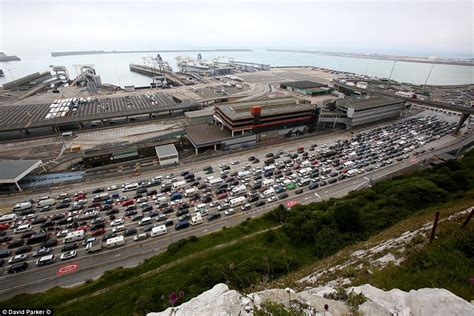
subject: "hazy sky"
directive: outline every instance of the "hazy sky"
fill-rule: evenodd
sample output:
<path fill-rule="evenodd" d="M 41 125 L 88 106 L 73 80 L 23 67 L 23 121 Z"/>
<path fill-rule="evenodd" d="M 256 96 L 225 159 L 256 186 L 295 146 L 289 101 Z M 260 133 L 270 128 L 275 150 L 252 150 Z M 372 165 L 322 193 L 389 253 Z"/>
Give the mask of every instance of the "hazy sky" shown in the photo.
<path fill-rule="evenodd" d="M 114 49 L 257 48 L 322 49 L 320 50 L 434 55 L 473 56 L 473 1 L 357 1 L 353 0 L 341 1 L 242 1 L 232 0 L 214 1 L 106 0 L 100 1 L 78 0 L 0 0 L 0 50 L 11 53 L 36 49 L 43 51 L 63 50 Z"/>

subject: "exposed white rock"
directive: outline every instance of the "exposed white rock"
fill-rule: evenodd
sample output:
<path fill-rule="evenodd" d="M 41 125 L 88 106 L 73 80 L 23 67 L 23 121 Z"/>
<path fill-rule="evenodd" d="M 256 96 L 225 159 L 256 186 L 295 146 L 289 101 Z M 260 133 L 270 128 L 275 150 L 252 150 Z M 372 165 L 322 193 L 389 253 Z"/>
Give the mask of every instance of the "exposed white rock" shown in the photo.
<path fill-rule="evenodd" d="M 367 284 L 367 285 L 349 288 L 347 292 L 353 291 L 361 294 L 368 298 L 368 301 L 359 306 L 359 311 L 368 316 L 374 315 L 423 316 L 443 316 L 447 315 L 466 316 L 470 316 L 474 315 L 474 305 L 466 301 L 445 289 L 438 289 L 426 288 L 405 292 L 398 289 L 394 289 L 389 291 L 384 291 Z"/>
<path fill-rule="evenodd" d="M 352 310 L 343 302 L 324 298 L 325 294 L 333 293 L 334 289 L 326 287 L 320 287 L 307 289 L 301 292 L 295 292 L 290 289 L 271 289 L 249 294 L 245 296 L 234 290 L 230 290 L 226 284 L 217 284 L 213 288 L 190 300 L 174 308 L 169 308 L 164 311 L 156 313 L 149 313 L 148 316 L 168 316 L 172 315 L 181 316 L 206 315 L 252 315 L 254 308 L 260 308 L 264 302 L 270 301 L 288 306 L 297 304 L 304 307 L 304 312 L 308 315 L 322 315 L 326 304 L 329 310 L 323 314 L 327 316 L 336 315 L 349 315 Z M 444 289 L 433 289 L 427 288 L 406 292 L 396 289 L 384 291 L 370 285 L 364 285 L 347 289 L 347 293 L 353 292 L 364 295 L 368 300 L 359 306 L 359 312 L 367 316 L 382 316 L 386 315 L 409 316 L 445 316 L 449 315 L 464 316 L 474 316 L 474 305 Z"/>

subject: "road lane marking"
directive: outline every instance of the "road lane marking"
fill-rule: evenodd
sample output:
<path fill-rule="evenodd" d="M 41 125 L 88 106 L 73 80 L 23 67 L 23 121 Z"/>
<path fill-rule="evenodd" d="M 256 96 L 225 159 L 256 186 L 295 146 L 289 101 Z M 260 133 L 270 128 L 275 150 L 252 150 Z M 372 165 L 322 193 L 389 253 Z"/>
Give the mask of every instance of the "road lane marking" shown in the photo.
<path fill-rule="evenodd" d="M 58 276 L 66 273 L 70 273 L 75 271 L 78 269 L 79 265 L 79 263 L 75 263 L 71 264 L 63 266 L 60 267 L 57 272 L 56 275 L 58 275 Z"/>

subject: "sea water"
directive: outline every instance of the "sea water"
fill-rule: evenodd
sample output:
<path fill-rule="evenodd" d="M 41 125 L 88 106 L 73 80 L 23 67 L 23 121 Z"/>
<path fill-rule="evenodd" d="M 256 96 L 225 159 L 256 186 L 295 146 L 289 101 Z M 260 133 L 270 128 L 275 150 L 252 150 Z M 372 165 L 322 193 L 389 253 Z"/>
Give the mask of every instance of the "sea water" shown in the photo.
<path fill-rule="evenodd" d="M 14 52 L 23 60 L 12 62 L 0 63 L 0 68 L 5 72 L 5 77 L 0 78 L 0 84 L 37 72 L 49 70 L 50 65 L 59 65 L 66 66 L 72 78 L 76 77 L 80 70 L 80 65 L 91 64 L 95 67 L 97 74 L 101 76 L 102 82 L 123 86 L 127 85 L 144 86 L 149 85 L 151 81 L 149 77 L 129 71 L 129 63 L 144 64 L 144 57 L 156 56 L 156 53 L 113 54 L 93 55 L 85 55 L 54 57 L 48 52 L 43 52 Z M 331 56 L 320 55 L 312 53 L 274 52 L 260 49 L 247 52 L 202 52 L 203 59 L 210 61 L 217 59 L 223 62 L 232 57 L 237 61 L 241 61 L 270 64 L 272 66 L 311 66 L 320 67 L 372 76 L 388 78 L 394 64 L 394 61 Z M 437 85 L 445 85 L 468 84 L 474 83 L 473 67 L 469 66 L 445 65 L 435 64 L 426 84 Z M 424 63 L 396 62 L 392 75 L 392 79 L 402 82 L 418 84 L 424 84 L 428 76 L 432 64 Z M 186 56 L 196 58 L 197 52 L 188 52 L 184 53 L 161 53 L 162 58 L 169 63 L 173 70 L 178 71 L 175 56 Z"/>

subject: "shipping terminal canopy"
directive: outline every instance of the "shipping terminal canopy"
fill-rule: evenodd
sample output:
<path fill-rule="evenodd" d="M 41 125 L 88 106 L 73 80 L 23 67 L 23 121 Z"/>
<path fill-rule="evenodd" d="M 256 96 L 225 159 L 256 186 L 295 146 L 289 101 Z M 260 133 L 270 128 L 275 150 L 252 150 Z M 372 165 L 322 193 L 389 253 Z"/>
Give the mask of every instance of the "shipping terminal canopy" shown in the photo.
<path fill-rule="evenodd" d="M 17 184 L 20 180 L 42 164 L 42 160 L 0 160 L 0 183 L 5 184 Z"/>

